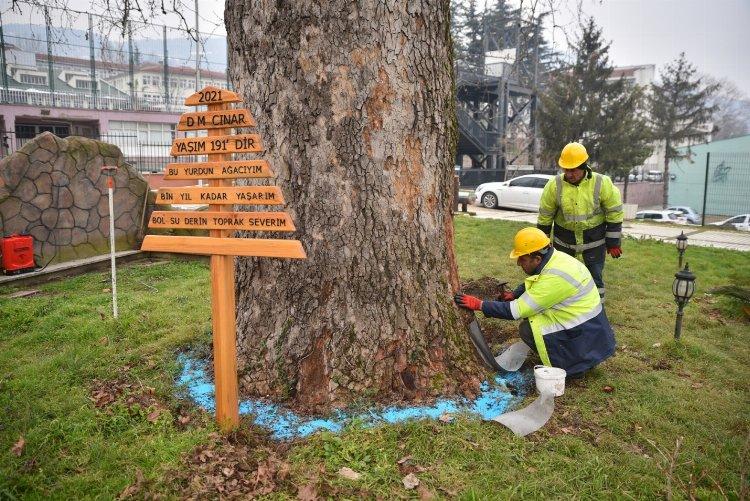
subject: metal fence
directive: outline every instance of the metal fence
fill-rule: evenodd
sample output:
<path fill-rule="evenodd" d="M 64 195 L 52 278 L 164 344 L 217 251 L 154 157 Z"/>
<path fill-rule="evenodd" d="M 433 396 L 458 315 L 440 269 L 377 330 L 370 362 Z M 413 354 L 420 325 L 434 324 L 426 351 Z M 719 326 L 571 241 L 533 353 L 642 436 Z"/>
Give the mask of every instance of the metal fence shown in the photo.
<path fill-rule="evenodd" d="M 670 165 L 669 180 L 669 206 L 689 206 L 701 217 L 703 224 L 722 221 L 734 216 L 750 213 L 750 152 L 741 152 L 729 153 L 712 152 L 693 155 L 693 159 L 674 162 Z"/>
<path fill-rule="evenodd" d="M 92 134 L 91 138 L 112 144 L 117 146 L 123 154 L 124 161 L 132 166 L 140 173 L 152 173 L 164 171 L 167 163 L 173 162 L 174 158 L 170 156 L 171 140 L 167 142 L 153 142 L 143 141 L 137 135 L 109 133 L 105 134 Z M 17 137 L 16 131 L 0 131 L 0 160 L 22 147 L 28 142 L 33 138 Z M 199 161 L 200 157 L 184 159 L 183 161 Z M 63 138 L 66 134 L 58 134 Z"/>
<path fill-rule="evenodd" d="M 40 4 L 17 1 L 13 8 L 4 11 L 0 20 L 0 63 L 2 70 L 0 81 L 0 103 L 83 109 L 153 111 L 184 111 L 184 98 L 207 85 L 231 87 L 227 77 L 227 44 L 224 36 L 201 32 L 194 40 L 195 32 L 131 20 L 123 30 L 113 19 L 69 9 L 56 9 Z"/>

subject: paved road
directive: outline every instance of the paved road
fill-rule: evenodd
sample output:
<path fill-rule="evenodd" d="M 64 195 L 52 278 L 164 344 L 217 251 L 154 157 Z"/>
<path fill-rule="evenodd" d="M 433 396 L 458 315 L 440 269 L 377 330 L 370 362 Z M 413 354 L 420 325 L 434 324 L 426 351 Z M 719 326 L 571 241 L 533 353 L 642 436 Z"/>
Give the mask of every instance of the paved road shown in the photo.
<path fill-rule="evenodd" d="M 695 226 L 688 226 L 652 224 L 630 221 L 626 221 L 623 225 L 623 233 L 634 238 L 646 238 L 674 242 L 676 237 L 683 231 L 689 237 L 688 244 L 697 246 L 723 248 L 745 251 L 750 251 L 750 232 L 732 231 Z M 476 217 L 482 219 L 496 219 L 516 221 L 536 224 L 537 214 L 532 212 L 526 212 L 503 209 L 488 209 L 478 206 L 470 206 L 469 211 L 474 212 Z"/>

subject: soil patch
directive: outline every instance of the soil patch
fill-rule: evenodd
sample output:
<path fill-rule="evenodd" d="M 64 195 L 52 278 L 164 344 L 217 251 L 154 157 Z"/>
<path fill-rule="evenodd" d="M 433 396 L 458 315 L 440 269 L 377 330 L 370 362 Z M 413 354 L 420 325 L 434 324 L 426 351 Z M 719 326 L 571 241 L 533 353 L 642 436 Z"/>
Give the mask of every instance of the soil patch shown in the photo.
<path fill-rule="evenodd" d="M 481 278 L 464 282 L 461 285 L 461 291 L 466 294 L 476 296 L 483 300 L 497 300 L 498 297 L 501 291 L 501 287 L 504 281 L 491 277 L 481 277 Z M 508 282 L 507 284 L 510 289 L 513 286 Z"/>

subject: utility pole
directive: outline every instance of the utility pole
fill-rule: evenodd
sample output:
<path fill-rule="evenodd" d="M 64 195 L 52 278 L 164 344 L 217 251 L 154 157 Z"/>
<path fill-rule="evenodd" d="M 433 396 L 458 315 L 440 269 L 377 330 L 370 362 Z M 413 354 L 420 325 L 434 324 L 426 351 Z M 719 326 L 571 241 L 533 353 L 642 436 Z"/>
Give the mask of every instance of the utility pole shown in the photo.
<path fill-rule="evenodd" d="M 165 110 L 170 111 L 170 85 L 169 78 L 168 55 L 167 32 L 167 28 L 165 24 L 163 27 L 163 74 L 164 92 Z"/>
<path fill-rule="evenodd" d="M 0 65 L 1 65 L 0 69 L 2 72 L 2 78 L 3 88 L 5 92 L 2 99 L 0 101 L 4 101 L 9 98 L 8 93 L 8 85 L 7 64 L 3 31 L 2 18 L 0 14 L 0 59 L 1 57 Z"/>
<path fill-rule="evenodd" d="M 52 53 L 51 20 L 47 6 L 44 6 L 44 13 L 46 28 L 48 71 L 48 80 L 51 96 L 52 107 L 56 107 L 56 98 L 53 66 Z"/>
<path fill-rule="evenodd" d="M 93 29 L 93 17 L 91 13 L 88 14 L 89 32 L 90 65 L 91 81 L 91 87 L 93 106 L 94 109 L 98 109 L 98 84 L 96 72 L 95 55 L 94 30 Z"/>
<path fill-rule="evenodd" d="M 201 90 L 200 81 L 200 44 L 199 21 L 199 11 L 198 0 L 195 0 L 195 20 L 196 42 L 196 73 L 195 88 L 196 92 Z"/>
<path fill-rule="evenodd" d="M 483 51 L 482 56 L 482 74 L 483 76 L 487 74 L 486 61 L 489 43 L 488 37 L 487 16 L 487 1 L 485 0 L 482 16 L 483 31 L 482 32 Z"/>

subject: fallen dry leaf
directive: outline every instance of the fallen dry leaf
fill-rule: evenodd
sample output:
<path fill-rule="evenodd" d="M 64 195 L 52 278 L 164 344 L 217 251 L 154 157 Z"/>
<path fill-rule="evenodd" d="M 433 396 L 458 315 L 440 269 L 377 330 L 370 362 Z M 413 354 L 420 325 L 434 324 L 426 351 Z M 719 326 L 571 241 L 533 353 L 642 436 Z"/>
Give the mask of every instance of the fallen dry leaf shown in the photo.
<path fill-rule="evenodd" d="M 449 423 L 453 421 L 454 419 L 452 415 L 448 413 L 444 413 L 439 416 L 438 420 L 444 423 Z"/>
<path fill-rule="evenodd" d="M 314 501 L 318 499 L 317 490 L 314 483 L 310 483 L 303 486 L 298 489 L 297 498 L 300 501 Z"/>
<path fill-rule="evenodd" d="M 191 421 L 191 417 L 187 415 L 179 415 L 178 418 L 178 423 L 182 425 L 184 425 L 190 422 Z"/>
<path fill-rule="evenodd" d="M 124 499 L 132 497 L 136 494 L 141 491 L 145 479 L 141 470 L 137 468 L 136 473 L 136 481 L 132 484 L 128 486 L 118 495 L 117 499 Z"/>
<path fill-rule="evenodd" d="M 695 382 L 691 384 L 691 388 L 696 389 L 702 388 L 703 386 L 703 384 L 699 382 Z"/>
<path fill-rule="evenodd" d="M 404 477 L 403 476 L 402 482 L 405 488 L 408 489 L 413 489 L 417 487 L 420 483 L 418 478 L 413 473 L 409 473 L 409 474 Z"/>
<path fill-rule="evenodd" d="M 573 431 L 573 429 L 569 427 L 563 427 L 562 426 L 561 431 L 566 434 L 571 434 Z"/>
<path fill-rule="evenodd" d="M 11 451 L 15 456 L 19 457 L 22 455 L 24 447 L 25 447 L 25 439 L 21 436 L 20 436 L 17 442 L 12 446 Z"/>
<path fill-rule="evenodd" d="M 602 388 L 604 392 L 609 393 L 613 392 L 614 391 L 614 387 L 607 385 Z"/>
<path fill-rule="evenodd" d="M 103 346 L 105 346 L 107 345 L 109 341 L 107 336 L 104 336 L 99 339 L 99 344 Z"/>
<path fill-rule="evenodd" d="M 155 409 L 155 410 L 148 414 L 147 419 L 149 422 L 153 423 L 157 421 L 160 415 L 160 411 L 159 409 Z"/>
<path fill-rule="evenodd" d="M 659 342 L 652 344 L 652 347 L 657 348 L 661 346 L 661 343 Z"/>
<path fill-rule="evenodd" d="M 421 485 L 417 487 L 418 496 L 419 494 L 419 499 L 423 501 L 429 501 L 435 499 L 435 495 L 428 489 L 425 486 Z"/>
<path fill-rule="evenodd" d="M 338 475 L 339 475 L 350 480 L 358 480 L 361 476 L 361 474 L 347 467 L 343 467 L 338 471 Z"/>
<path fill-rule="evenodd" d="M 397 464 L 402 464 L 412 459 L 413 457 L 412 455 L 408 455 L 408 456 L 403 457 L 397 461 Z"/>

